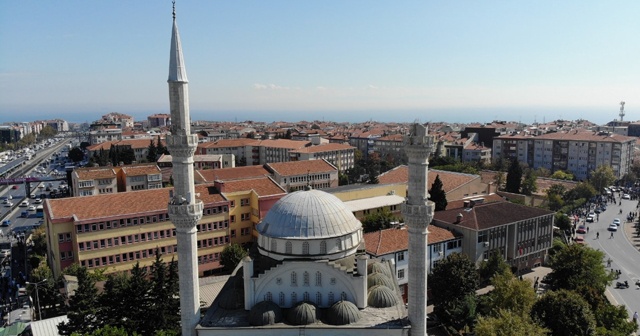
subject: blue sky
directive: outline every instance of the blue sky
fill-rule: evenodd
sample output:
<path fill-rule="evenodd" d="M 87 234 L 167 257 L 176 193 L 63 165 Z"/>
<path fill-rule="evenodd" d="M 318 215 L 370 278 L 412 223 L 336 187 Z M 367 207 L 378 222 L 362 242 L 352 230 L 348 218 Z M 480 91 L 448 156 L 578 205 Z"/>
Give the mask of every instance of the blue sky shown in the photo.
<path fill-rule="evenodd" d="M 192 120 L 312 120 L 361 121 L 370 119 L 384 121 L 489 121 L 495 119 L 524 121 L 585 118 L 602 124 L 617 117 L 620 100 L 626 100 L 627 120 L 638 120 L 640 89 L 640 19 L 640 1 L 550 1 L 450 1 L 434 0 L 400 1 L 356 0 L 278 1 L 177 1 L 177 15 L 189 80 Z M 112 110 L 129 114 L 141 119 L 150 113 L 168 113 L 167 80 L 171 23 L 171 2 L 155 0 L 127 1 L 19 1 L 3 1 L 0 19 L 0 122 L 59 117 L 72 121 L 91 121 Z"/>

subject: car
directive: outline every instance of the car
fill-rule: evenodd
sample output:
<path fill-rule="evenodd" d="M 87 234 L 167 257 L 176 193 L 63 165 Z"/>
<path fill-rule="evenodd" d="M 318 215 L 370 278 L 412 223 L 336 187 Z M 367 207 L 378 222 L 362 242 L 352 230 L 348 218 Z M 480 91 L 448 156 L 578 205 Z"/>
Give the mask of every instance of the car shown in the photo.
<path fill-rule="evenodd" d="M 7 219 L 3 221 L 1 226 L 4 227 L 10 226 L 11 225 L 11 221 L 8 219 Z"/>
<path fill-rule="evenodd" d="M 35 211 L 36 209 L 36 207 L 32 205 L 28 207 L 28 210 L 31 211 Z"/>
<path fill-rule="evenodd" d="M 13 184 L 12 189 L 16 190 L 14 189 L 19 189 L 19 185 L 14 185 Z"/>
<path fill-rule="evenodd" d="M 585 234 L 587 233 L 587 229 L 586 226 L 582 225 L 581 225 L 577 228 L 576 232 L 581 234 Z"/>
<path fill-rule="evenodd" d="M 588 217 L 587 215 L 586 222 L 594 222 L 595 218 L 595 216 L 593 216 L 589 215 Z"/>
<path fill-rule="evenodd" d="M 624 195 L 623 193 L 622 199 L 625 199 L 629 200 L 631 199 L 630 195 L 625 193 Z"/>
<path fill-rule="evenodd" d="M 578 236 L 575 238 L 575 242 L 578 244 L 585 244 L 585 241 L 583 236 Z"/>
<path fill-rule="evenodd" d="M 7 198 L 7 199 L 12 200 L 13 198 L 13 196 L 12 195 L 8 195 Z"/>
<path fill-rule="evenodd" d="M 2 203 L 2 204 L 6 204 L 10 202 L 9 201 L 8 199 L 4 199 Z"/>
<path fill-rule="evenodd" d="M 617 225 L 612 223 L 613 224 L 610 224 L 607 230 L 610 231 L 614 232 L 618 230 L 618 226 Z"/>
<path fill-rule="evenodd" d="M 602 212 L 601 208 L 596 208 L 595 211 L 596 214 L 600 214 Z"/>
<path fill-rule="evenodd" d="M 42 203 L 42 199 L 40 198 L 36 198 L 34 201 L 35 204 L 40 204 Z"/>
<path fill-rule="evenodd" d="M 7 202 L 6 204 L 5 202 L 5 207 L 12 207 L 13 205 L 13 203 L 11 202 Z"/>
<path fill-rule="evenodd" d="M 22 201 L 19 206 L 22 207 L 27 207 L 29 206 L 29 202 L 25 200 L 26 201 Z"/>
<path fill-rule="evenodd" d="M 621 222 L 619 218 L 615 218 L 613 221 L 613 225 L 614 224 L 618 226 L 622 223 Z"/>

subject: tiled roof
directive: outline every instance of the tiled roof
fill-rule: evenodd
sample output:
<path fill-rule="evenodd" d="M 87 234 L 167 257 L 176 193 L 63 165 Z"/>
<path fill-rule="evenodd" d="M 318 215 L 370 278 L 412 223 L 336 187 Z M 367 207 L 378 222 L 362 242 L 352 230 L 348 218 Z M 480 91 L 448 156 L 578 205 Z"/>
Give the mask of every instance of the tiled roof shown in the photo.
<path fill-rule="evenodd" d="M 52 220 L 61 219 L 69 219 L 74 216 L 79 221 L 111 217 L 120 215 L 137 214 L 160 211 L 166 211 L 168 207 L 169 193 L 174 188 L 164 188 L 160 189 L 155 189 L 98 195 L 45 200 L 45 206 Z M 195 193 L 200 193 L 200 199 L 206 204 L 210 204 L 225 201 L 224 197 L 218 193 L 215 193 L 215 188 L 211 188 L 211 185 L 196 185 Z"/>
<path fill-rule="evenodd" d="M 147 138 L 145 139 L 125 139 L 118 141 L 111 141 L 98 144 L 87 147 L 87 151 L 96 151 L 101 149 L 108 150 L 114 145 L 121 146 L 129 146 L 133 149 L 139 149 L 148 148 L 151 140 L 154 140 L 154 144 L 157 142 L 156 138 Z M 161 140 L 165 146 L 166 146 L 165 140 Z"/>
<path fill-rule="evenodd" d="M 108 168 L 100 167 L 102 168 L 93 167 L 88 168 L 82 168 L 74 169 L 73 173 L 75 174 L 78 180 L 92 180 L 108 178 L 112 178 L 116 177 L 116 173 L 113 168 Z"/>
<path fill-rule="evenodd" d="M 539 136 L 535 139 L 552 140 L 584 141 L 614 142 L 624 142 L 631 141 L 635 139 L 634 137 L 623 136 L 618 134 L 600 135 L 594 132 L 588 131 L 570 131 L 568 132 L 563 132 L 547 133 Z"/>
<path fill-rule="evenodd" d="M 251 139 L 245 138 L 241 138 L 239 139 L 221 139 L 214 142 L 207 142 L 198 144 L 198 148 L 218 148 L 233 147 L 256 146 L 260 145 L 260 140 Z"/>
<path fill-rule="evenodd" d="M 392 228 L 364 234 L 365 248 L 367 253 L 376 256 L 381 256 L 386 254 L 409 250 L 408 249 L 408 231 L 405 226 L 398 228 Z M 428 227 L 428 243 L 429 245 L 450 240 L 456 238 L 453 232 L 442 228 L 430 225 Z"/>
<path fill-rule="evenodd" d="M 275 163 L 270 163 L 266 164 L 267 168 L 272 170 L 282 176 L 302 175 L 309 173 L 320 173 L 337 171 L 337 168 L 330 164 L 326 160 L 322 159 L 323 160 L 315 160 L 295 161 Z"/>
<path fill-rule="evenodd" d="M 307 147 L 291 151 L 291 153 L 315 153 L 332 151 L 345 150 L 355 150 L 355 147 L 351 146 L 347 144 L 333 143 L 329 143 L 325 144 Z"/>
<path fill-rule="evenodd" d="M 268 177 L 262 177 L 260 178 L 226 181 L 220 183 L 220 189 L 222 190 L 223 194 L 251 190 L 255 191 L 258 196 L 268 196 L 286 194 L 286 190 L 281 187 L 275 181 Z"/>
<path fill-rule="evenodd" d="M 195 172 L 196 181 L 203 182 L 213 182 L 217 180 L 224 181 L 253 178 L 265 176 L 269 176 L 270 175 L 269 171 L 259 164 L 255 166 L 247 166 L 228 168 L 215 169 L 197 170 Z"/>
<path fill-rule="evenodd" d="M 443 190 L 448 193 L 478 178 L 478 175 L 467 174 L 454 172 L 430 169 L 428 176 L 428 188 L 430 188 L 438 174 L 443 184 Z M 405 165 L 401 165 L 378 176 L 379 184 L 385 184 L 408 183 L 408 167 Z"/>
<path fill-rule="evenodd" d="M 484 204 L 498 202 L 502 202 L 506 200 L 503 197 L 497 194 L 491 194 L 485 195 L 476 195 L 464 198 L 460 200 L 449 201 L 446 208 L 449 210 L 456 209 L 460 209 L 464 208 L 464 203 L 468 201 L 477 199 L 482 198 Z"/>
<path fill-rule="evenodd" d="M 279 139 L 275 140 L 263 140 L 260 142 L 260 146 L 263 147 L 278 148 L 299 149 L 309 145 L 311 143 L 308 141 L 302 141 L 283 139 Z"/>
<path fill-rule="evenodd" d="M 156 164 L 143 164 L 139 165 L 127 166 L 122 166 L 121 168 L 124 174 L 128 176 L 136 176 L 153 174 L 157 174 L 161 173 L 161 171 Z"/>
<path fill-rule="evenodd" d="M 458 214 L 463 214 L 462 221 L 456 225 L 474 230 L 482 230 L 532 218 L 548 215 L 553 215 L 555 212 L 539 208 L 526 206 L 504 201 L 484 204 L 475 205 L 470 211 L 465 210 L 459 208 L 435 212 L 434 217 L 434 221 L 439 221 L 447 223 L 456 223 Z"/>

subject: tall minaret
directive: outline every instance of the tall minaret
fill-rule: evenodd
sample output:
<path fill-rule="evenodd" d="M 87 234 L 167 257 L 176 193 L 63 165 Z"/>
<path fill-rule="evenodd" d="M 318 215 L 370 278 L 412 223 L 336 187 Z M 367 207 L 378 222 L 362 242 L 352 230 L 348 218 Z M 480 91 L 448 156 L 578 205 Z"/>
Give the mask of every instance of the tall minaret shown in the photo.
<path fill-rule="evenodd" d="M 433 218 L 434 208 L 434 203 L 428 200 L 428 159 L 433 147 L 433 137 L 429 136 L 426 127 L 416 123 L 411 126 L 410 133 L 405 139 L 405 149 L 408 159 L 408 186 L 407 197 L 402 210 L 404 220 L 408 227 L 409 241 L 409 256 L 408 309 L 409 318 L 411 325 L 411 336 L 426 336 L 427 283 L 427 271 L 428 257 L 427 253 L 428 241 L 428 232 L 427 227 Z"/>
<path fill-rule="evenodd" d="M 197 135 L 191 135 L 188 90 L 188 82 L 182 52 L 181 44 L 175 17 L 175 0 L 173 6 L 173 26 L 171 39 L 169 76 L 168 77 L 171 120 L 171 135 L 166 136 L 167 146 L 172 156 L 174 189 L 170 196 L 168 211 L 170 219 L 175 226 L 177 234 L 179 286 L 182 332 L 182 336 L 196 336 L 195 328 L 200 318 L 200 305 L 197 258 L 197 232 L 196 225 L 202 217 L 203 209 L 203 202 L 196 199 L 194 184 L 193 158 L 197 145 Z"/>

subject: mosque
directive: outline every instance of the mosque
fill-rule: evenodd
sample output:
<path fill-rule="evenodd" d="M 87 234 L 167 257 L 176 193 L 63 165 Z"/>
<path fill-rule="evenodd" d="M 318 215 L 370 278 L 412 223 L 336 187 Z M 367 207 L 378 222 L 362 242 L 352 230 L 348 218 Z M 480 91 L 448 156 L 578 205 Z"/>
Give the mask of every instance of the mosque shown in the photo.
<path fill-rule="evenodd" d="M 175 188 L 168 205 L 170 218 L 176 227 L 178 247 L 182 336 L 233 335 L 369 335 L 401 335 L 426 336 L 426 307 L 427 227 L 433 216 L 434 207 L 427 194 L 428 158 L 434 142 L 423 125 L 414 124 L 404 146 L 409 158 L 409 182 L 407 199 L 403 207 L 403 215 L 409 231 L 409 297 L 408 310 L 403 303 L 392 265 L 384 260 L 370 260 L 365 253 L 362 226 L 341 200 L 329 193 L 309 188 L 289 194 L 276 202 L 257 227 L 258 237 L 249 255 L 238 266 L 204 316 L 200 319 L 197 263 L 196 226 L 202 215 L 202 204 L 194 190 L 193 160 L 197 139 L 191 134 L 186 70 L 175 15 L 174 7 L 169 79 L 169 93 L 173 133 L 166 139 L 172 155 Z"/>

